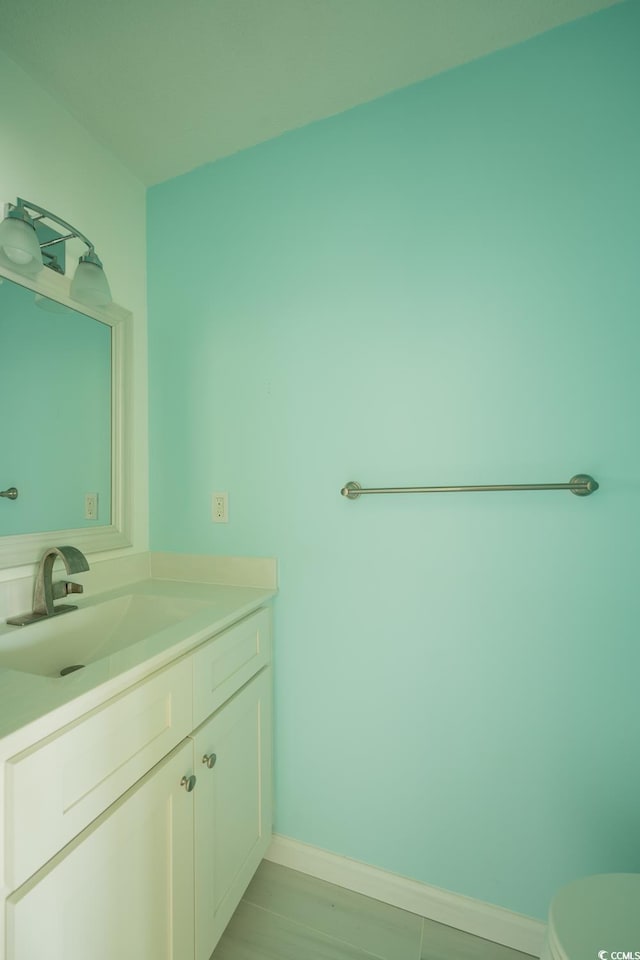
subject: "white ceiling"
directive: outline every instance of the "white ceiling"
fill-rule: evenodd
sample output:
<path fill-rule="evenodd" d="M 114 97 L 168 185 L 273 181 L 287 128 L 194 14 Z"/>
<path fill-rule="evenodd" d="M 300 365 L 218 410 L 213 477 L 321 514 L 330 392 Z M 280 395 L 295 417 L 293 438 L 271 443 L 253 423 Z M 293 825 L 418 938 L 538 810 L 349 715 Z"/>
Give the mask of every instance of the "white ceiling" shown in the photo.
<path fill-rule="evenodd" d="M 318 119 L 323 118 L 606 7 L 621 0 L 57 0 L 0 0 L 0 46 L 142 181 L 151 185 Z"/>

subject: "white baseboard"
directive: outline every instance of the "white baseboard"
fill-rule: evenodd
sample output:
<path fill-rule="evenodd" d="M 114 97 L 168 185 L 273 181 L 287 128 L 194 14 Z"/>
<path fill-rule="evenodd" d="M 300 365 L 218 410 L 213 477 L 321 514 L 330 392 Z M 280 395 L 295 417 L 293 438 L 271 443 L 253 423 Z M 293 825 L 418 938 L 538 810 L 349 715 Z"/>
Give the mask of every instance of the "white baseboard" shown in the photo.
<path fill-rule="evenodd" d="M 497 906 L 406 878 L 280 835 L 275 834 L 265 856 L 268 860 L 335 884 L 440 923 L 445 924 L 538 958 L 542 950 L 545 928 L 542 922 Z"/>

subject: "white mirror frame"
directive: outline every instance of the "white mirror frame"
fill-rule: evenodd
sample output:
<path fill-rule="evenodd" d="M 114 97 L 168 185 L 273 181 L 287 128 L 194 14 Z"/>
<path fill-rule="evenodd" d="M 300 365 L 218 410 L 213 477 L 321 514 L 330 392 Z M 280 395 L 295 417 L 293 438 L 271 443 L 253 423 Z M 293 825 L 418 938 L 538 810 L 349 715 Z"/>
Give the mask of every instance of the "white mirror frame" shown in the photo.
<path fill-rule="evenodd" d="M 74 310 L 107 324 L 112 331 L 111 422 L 111 523 L 107 526 L 48 531 L 22 535 L 0 536 L 0 569 L 36 563 L 44 550 L 53 545 L 71 544 L 87 555 L 131 546 L 132 492 L 130 465 L 132 318 L 131 312 L 112 303 L 108 308 L 87 307 L 71 299 L 69 295 L 70 280 L 45 267 L 33 280 L 0 265 L 0 278 L 11 280 L 19 285 L 57 301 Z M 19 478 L 2 477 L 0 482 L 7 486 L 20 486 Z M 11 509 L 11 502 L 0 501 L 0 507 Z"/>

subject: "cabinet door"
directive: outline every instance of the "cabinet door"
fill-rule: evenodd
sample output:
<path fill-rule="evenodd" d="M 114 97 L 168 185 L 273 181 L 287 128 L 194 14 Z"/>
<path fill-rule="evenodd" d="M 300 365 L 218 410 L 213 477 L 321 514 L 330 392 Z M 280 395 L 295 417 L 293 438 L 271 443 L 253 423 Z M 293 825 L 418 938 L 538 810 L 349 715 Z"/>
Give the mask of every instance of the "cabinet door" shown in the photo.
<path fill-rule="evenodd" d="M 187 739 L 7 900 L 7 960 L 116 960 L 191 960 L 194 951 L 193 872 L 193 796 L 179 783 L 184 775 L 192 774 L 192 742 Z"/>
<path fill-rule="evenodd" d="M 265 852 L 271 837 L 271 669 L 265 669 L 242 689 L 194 734 L 195 765 L 199 783 L 195 791 L 196 952 L 196 960 L 208 960 Z M 216 761 L 209 767 L 202 758 L 214 756 Z"/>

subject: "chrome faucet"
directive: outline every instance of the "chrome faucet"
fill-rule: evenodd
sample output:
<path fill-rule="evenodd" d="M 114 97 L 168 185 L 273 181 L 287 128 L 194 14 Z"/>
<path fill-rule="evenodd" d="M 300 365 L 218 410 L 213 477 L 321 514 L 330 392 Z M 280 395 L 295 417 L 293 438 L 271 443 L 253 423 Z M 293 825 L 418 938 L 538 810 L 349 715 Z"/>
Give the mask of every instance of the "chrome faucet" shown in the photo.
<path fill-rule="evenodd" d="M 59 557 L 63 560 L 67 573 L 72 574 L 88 571 L 89 565 L 83 553 L 78 549 L 71 546 L 50 547 L 41 558 L 35 580 L 33 609 L 31 613 L 8 619 L 7 623 L 15 625 L 25 625 L 33 622 L 77 609 L 76 605 L 66 604 L 54 605 L 54 600 L 73 593 L 83 593 L 83 585 L 64 580 L 53 583 L 53 568 L 55 560 Z"/>

